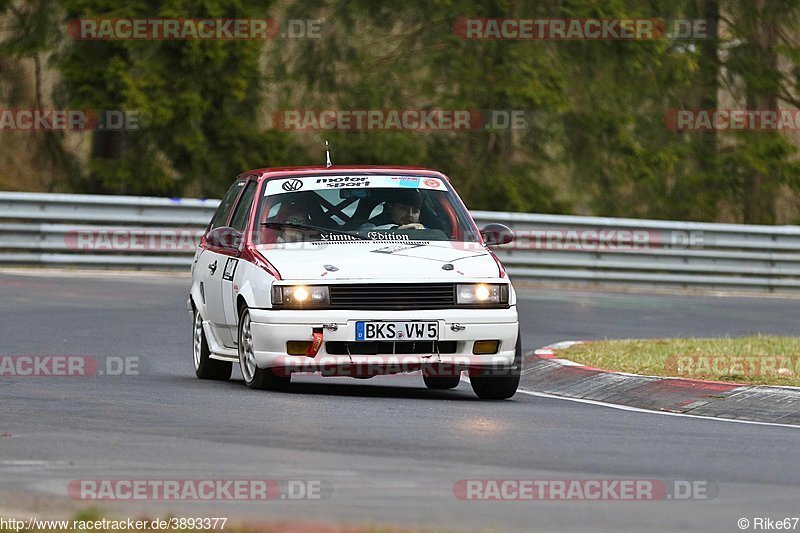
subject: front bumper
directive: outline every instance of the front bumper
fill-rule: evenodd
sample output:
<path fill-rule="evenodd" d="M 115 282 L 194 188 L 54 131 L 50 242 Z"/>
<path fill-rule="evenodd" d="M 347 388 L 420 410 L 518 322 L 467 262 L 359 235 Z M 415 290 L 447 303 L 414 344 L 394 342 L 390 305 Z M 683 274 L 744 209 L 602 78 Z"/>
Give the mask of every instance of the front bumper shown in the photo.
<path fill-rule="evenodd" d="M 515 305 L 507 309 L 454 309 L 411 311 L 280 310 L 251 309 L 250 314 L 256 364 L 260 368 L 301 368 L 305 371 L 323 371 L 328 367 L 347 365 L 367 365 L 376 369 L 382 367 L 389 373 L 413 370 L 415 363 L 421 365 L 444 364 L 467 368 L 509 365 L 514 361 L 518 329 L 518 318 Z M 358 320 L 373 321 L 439 321 L 439 341 L 456 341 L 455 353 L 394 354 L 362 355 L 338 355 L 328 353 L 326 342 L 354 342 L 356 325 Z M 315 357 L 286 355 L 286 341 L 312 340 L 313 328 L 323 328 L 323 345 Z M 499 340 L 498 353 L 490 355 L 473 355 L 473 343 L 478 340 Z M 328 329 L 335 324 L 336 330 Z M 453 328 L 455 324 L 464 329 Z"/>

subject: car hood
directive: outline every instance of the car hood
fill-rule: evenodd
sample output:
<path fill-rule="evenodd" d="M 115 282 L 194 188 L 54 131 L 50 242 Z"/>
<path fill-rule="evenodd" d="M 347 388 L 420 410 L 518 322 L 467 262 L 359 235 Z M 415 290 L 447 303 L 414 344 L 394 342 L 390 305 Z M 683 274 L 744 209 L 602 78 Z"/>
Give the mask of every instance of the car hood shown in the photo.
<path fill-rule="evenodd" d="M 312 242 L 260 245 L 256 248 L 279 271 L 282 278 L 290 280 L 331 280 L 344 279 L 393 280 L 397 281 L 421 279 L 452 280 L 462 278 L 496 278 L 500 275 L 497 263 L 484 246 L 477 243 L 469 243 L 445 241 L 396 242 L 382 241 L 346 241 L 342 242 Z"/>

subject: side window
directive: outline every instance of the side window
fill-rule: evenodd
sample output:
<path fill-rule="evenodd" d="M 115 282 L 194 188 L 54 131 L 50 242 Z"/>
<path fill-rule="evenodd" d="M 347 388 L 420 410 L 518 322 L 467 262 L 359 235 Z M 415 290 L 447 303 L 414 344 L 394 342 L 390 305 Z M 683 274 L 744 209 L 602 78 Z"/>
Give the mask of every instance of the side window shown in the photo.
<path fill-rule="evenodd" d="M 230 226 L 241 232 L 243 231 L 248 219 L 251 209 L 256 191 L 256 182 L 252 180 L 248 181 L 244 191 L 241 196 L 231 221 Z"/>
<path fill-rule="evenodd" d="M 226 194 L 219 206 L 211 222 L 209 230 L 226 225 L 228 218 L 236 200 L 246 180 L 240 180 L 233 184 Z"/>

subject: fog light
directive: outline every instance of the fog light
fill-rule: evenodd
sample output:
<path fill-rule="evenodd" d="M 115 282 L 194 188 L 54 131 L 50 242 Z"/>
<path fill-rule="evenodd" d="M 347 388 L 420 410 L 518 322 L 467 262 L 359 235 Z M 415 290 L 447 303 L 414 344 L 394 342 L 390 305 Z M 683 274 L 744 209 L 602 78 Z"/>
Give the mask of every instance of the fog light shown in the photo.
<path fill-rule="evenodd" d="M 477 355 L 486 354 L 493 354 L 497 353 L 499 346 L 499 341 L 495 340 L 481 340 L 479 341 L 475 341 L 473 348 L 473 354 Z"/>
<path fill-rule="evenodd" d="M 307 351 L 312 345 L 312 341 L 288 341 L 286 345 L 287 349 L 287 353 L 290 355 L 306 355 Z"/>

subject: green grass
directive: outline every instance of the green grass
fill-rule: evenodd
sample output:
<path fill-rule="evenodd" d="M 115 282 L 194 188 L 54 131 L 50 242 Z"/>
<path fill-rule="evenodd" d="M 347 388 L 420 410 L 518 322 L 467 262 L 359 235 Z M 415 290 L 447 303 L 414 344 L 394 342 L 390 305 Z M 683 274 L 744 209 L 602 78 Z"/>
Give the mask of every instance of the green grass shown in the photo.
<path fill-rule="evenodd" d="M 720 381 L 749 384 L 800 386 L 800 337 L 752 336 L 742 338 L 623 340 L 610 340 L 591 342 L 556 351 L 558 356 L 586 365 L 609 370 L 648 375 L 683 377 L 694 379 Z"/>

